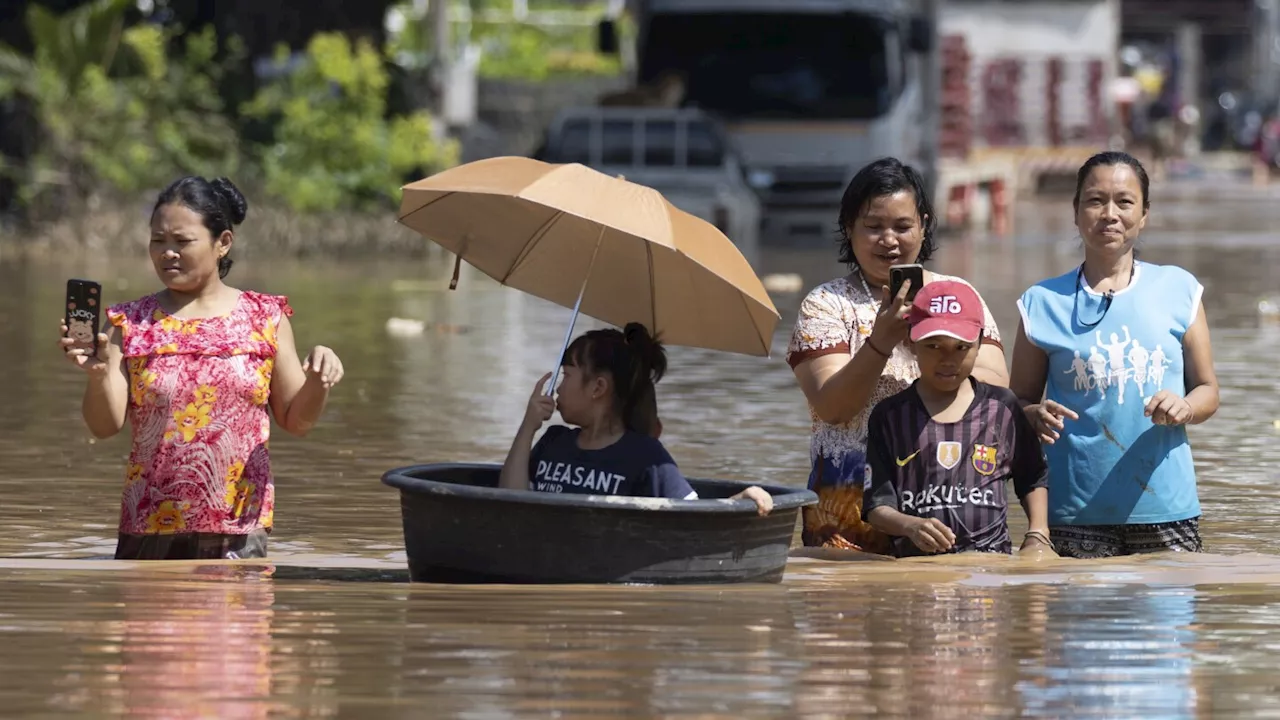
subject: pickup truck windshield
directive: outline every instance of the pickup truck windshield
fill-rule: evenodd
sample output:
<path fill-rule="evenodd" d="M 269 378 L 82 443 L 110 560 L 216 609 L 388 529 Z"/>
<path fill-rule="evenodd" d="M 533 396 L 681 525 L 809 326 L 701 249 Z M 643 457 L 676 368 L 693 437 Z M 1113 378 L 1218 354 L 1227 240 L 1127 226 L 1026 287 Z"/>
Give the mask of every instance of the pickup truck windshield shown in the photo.
<path fill-rule="evenodd" d="M 686 85 L 685 104 L 732 118 L 847 118 L 870 119 L 888 111 L 892 97 L 887 62 L 900 62 L 900 57 L 888 57 L 884 35 L 893 28 L 875 17 L 850 13 L 836 15 L 809 13 L 676 13 L 652 15 L 640 54 L 640 80 L 651 82 L 670 69 L 683 74 Z"/>

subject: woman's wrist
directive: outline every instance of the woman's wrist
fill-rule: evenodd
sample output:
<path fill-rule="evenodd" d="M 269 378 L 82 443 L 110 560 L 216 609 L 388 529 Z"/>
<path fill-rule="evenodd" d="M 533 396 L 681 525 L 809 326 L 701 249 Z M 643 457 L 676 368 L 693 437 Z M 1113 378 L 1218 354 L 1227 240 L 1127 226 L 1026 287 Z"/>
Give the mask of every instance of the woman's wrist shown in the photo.
<path fill-rule="evenodd" d="M 891 357 L 891 353 L 883 351 L 876 344 L 873 336 L 869 336 L 865 342 L 865 343 L 872 351 L 886 360 Z"/>
<path fill-rule="evenodd" d="M 110 382 L 111 374 L 109 365 L 104 365 L 86 371 L 87 382 L 92 387 L 105 389 L 110 387 Z"/>

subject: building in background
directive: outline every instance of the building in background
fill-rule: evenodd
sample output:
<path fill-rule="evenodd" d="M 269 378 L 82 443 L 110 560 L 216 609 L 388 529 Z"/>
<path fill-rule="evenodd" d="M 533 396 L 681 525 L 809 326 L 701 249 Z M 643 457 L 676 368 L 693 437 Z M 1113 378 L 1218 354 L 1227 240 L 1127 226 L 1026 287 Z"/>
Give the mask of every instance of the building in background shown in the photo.
<path fill-rule="evenodd" d="M 941 153 L 946 161 L 943 174 L 954 200 L 963 201 L 971 183 L 955 180 L 957 175 L 996 179 L 1009 193 L 1037 189 L 1064 174 L 1072 175 L 1081 162 L 1091 154 L 1113 143 L 1118 129 L 1118 112 L 1111 89 L 1117 77 L 1121 27 L 1120 0 L 947 0 L 940 13 L 943 122 L 940 132 Z"/>

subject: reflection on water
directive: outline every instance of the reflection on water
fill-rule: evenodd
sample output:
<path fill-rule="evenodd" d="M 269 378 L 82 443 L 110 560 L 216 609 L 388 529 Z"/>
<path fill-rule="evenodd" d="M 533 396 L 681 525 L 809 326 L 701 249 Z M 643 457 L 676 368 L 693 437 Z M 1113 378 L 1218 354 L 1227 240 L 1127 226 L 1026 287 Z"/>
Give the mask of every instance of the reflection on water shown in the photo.
<path fill-rule="evenodd" d="M 348 372 L 322 424 L 308 439 L 272 438 L 279 504 L 270 565 L 134 564 L 110 561 L 128 438 L 93 442 L 78 417 L 82 379 L 55 355 L 53 329 L 66 277 L 100 278 L 110 301 L 133 298 L 155 287 L 146 261 L 0 265 L 0 367 L 7 381 L 0 421 L 0 559 L 0 704 L 14 715 L 105 714 L 143 717 L 424 716 L 490 717 L 631 715 L 635 716 L 1136 717 L 1280 716 L 1272 675 L 1280 642 L 1280 564 L 1275 557 L 1280 448 L 1273 359 L 1280 354 L 1280 328 L 1258 326 L 1257 300 L 1280 292 L 1273 271 L 1280 249 L 1262 240 L 1277 212 L 1251 206 L 1210 218 L 1187 202 L 1154 215 L 1145 258 L 1184 265 L 1202 279 L 1223 392 L 1220 415 L 1191 431 L 1201 486 L 1206 547 L 1216 555 L 1040 565 L 986 558 L 874 564 L 795 560 L 781 586 L 741 589 L 427 587 L 406 585 L 397 497 L 377 480 L 390 467 L 433 460 L 500 461 L 534 382 L 554 361 L 569 313 L 465 272 L 458 292 L 446 292 L 449 261 L 256 264 L 246 257 L 232 276 L 241 286 L 290 294 L 300 346 L 327 343 L 340 353 Z M 775 297 L 782 315 L 771 360 L 672 348 L 671 373 L 659 388 L 666 442 L 688 474 L 800 485 L 808 474 L 807 420 L 802 398 L 781 356 L 801 297 Z M 1028 284 L 1079 262 L 1066 204 L 1021 209 L 1013 238 L 949 238 L 934 267 L 972 280 L 986 297 L 1007 340 L 1017 328 L 1016 297 Z M 753 260 L 760 272 L 798 272 L 808 288 L 839 273 L 830 246 L 810 251 L 765 250 Z M 394 338 L 383 325 L 392 316 L 426 321 L 423 336 Z"/>
<path fill-rule="evenodd" d="M 1150 585 L 1115 580 L 1144 571 L 1140 562 L 1063 582 L 1027 582 L 1011 568 L 1001 584 L 954 581 L 976 567 L 928 563 L 880 577 L 865 569 L 755 588 L 551 588 L 427 586 L 318 580 L 271 578 L 271 568 L 147 568 L 100 560 L 97 570 L 65 570 L 44 566 L 0 569 L 5 653 L 0 660 L 0 696 L 13 714 L 96 713 L 142 717 L 423 717 L 628 716 L 809 717 L 1072 717 L 1195 718 L 1246 711 L 1256 718 L 1280 711 L 1273 687 L 1273 648 L 1280 639 L 1275 595 L 1254 584 Z"/>

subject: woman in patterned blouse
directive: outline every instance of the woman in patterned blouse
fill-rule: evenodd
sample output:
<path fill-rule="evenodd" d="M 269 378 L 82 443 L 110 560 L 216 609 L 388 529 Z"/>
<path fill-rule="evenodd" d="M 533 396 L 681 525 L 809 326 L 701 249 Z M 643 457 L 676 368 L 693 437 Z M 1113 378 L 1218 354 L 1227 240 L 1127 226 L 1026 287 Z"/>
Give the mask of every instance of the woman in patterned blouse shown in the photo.
<path fill-rule="evenodd" d="M 843 196 L 839 218 L 839 259 L 852 270 L 848 275 L 818 286 L 804 299 L 786 357 L 807 400 L 812 422 L 810 488 L 819 495 L 819 503 L 804 510 L 803 542 L 809 546 L 839 547 L 889 554 L 890 539 L 860 519 L 866 460 L 867 420 L 875 404 L 907 388 L 920 374 L 912 353 L 903 344 L 908 334 L 906 286 L 893 298 L 888 297 L 889 269 L 895 265 L 927 262 L 934 250 L 936 218 L 918 172 L 889 157 L 867 165 L 853 178 Z M 998 328 L 984 302 L 986 328 L 973 376 L 984 383 L 1008 387 L 1008 375 Z M 923 282 L 958 279 L 926 271 Z"/>
<path fill-rule="evenodd" d="M 299 363 L 286 298 L 232 288 L 222 282 L 230 268 L 234 226 L 244 220 L 246 200 L 229 180 L 189 177 L 178 180 L 160 194 L 151 219 L 150 257 L 165 290 L 108 308 L 105 332 L 98 336 L 98 353 L 76 349 L 66 338 L 59 342 L 67 357 L 87 374 L 82 414 L 91 432 L 100 439 L 117 434 L 128 419 L 133 439 L 124 485 L 116 557 L 123 559 L 198 559 L 263 557 L 273 521 L 274 491 L 267 449 L 271 415 L 289 434 L 306 435 L 321 415 L 330 389 L 342 378 L 343 368 L 334 351 L 319 345 Z"/>

